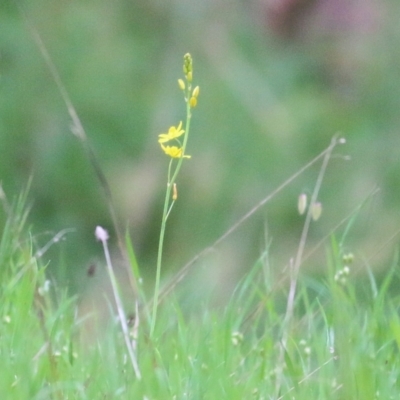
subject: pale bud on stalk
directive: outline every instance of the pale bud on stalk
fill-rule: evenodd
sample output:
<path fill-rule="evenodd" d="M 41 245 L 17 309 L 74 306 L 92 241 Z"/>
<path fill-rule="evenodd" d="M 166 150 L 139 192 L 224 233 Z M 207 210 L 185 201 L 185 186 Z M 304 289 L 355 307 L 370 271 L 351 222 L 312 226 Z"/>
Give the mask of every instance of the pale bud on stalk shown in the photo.
<path fill-rule="evenodd" d="M 190 107 L 193 108 L 197 105 L 197 100 L 199 93 L 199 86 L 196 86 L 193 91 L 192 94 L 192 95 L 189 100 Z"/>
<path fill-rule="evenodd" d="M 192 108 L 196 107 L 197 103 L 197 98 L 193 96 L 192 96 L 189 101 L 190 107 Z"/>
<path fill-rule="evenodd" d="M 199 86 L 196 86 L 193 91 L 192 94 L 193 97 L 197 98 L 199 94 Z"/>
<path fill-rule="evenodd" d="M 182 79 L 178 79 L 178 84 L 181 90 L 185 90 L 185 83 Z"/>
<path fill-rule="evenodd" d="M 97 226 L 95 230 L 95 235 L 96 239 L 102 242 L 106 242 L 109 238 L 108 232 L 103 228 L 101 226 Z"/>

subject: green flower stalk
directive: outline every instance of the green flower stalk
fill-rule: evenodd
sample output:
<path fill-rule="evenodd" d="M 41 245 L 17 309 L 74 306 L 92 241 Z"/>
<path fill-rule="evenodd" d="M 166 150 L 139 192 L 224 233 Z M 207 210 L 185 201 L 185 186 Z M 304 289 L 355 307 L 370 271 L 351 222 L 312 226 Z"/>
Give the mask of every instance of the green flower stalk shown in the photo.
<path fill-rule="evenodd" d="M 164 239 L 167 219 L 174 204 L 178 197 L 176 180 L 182 165 L 184 159 L 188 159 L 192 157 L 186 154 L 186 149 L 189 135 L 191 118 L 191 111 L 197 104 L 197 100 L 199 93 L 199 86 L 192 89 L 193 71 L 193 64 L 191 55 L 188 53 L 184 55 L 184 63 L 183 65 L 184 79 L 178 79 L 178 86 L 183 91 L 186 104 L 186 118 L 185 129 L 182 129 L 182 121 L 176 126 L 170 127 L 167 133 L 163 133 L 158 136 L 158 141 L 162 150 L 170 159 L 168 170 L 168 178 L 163 210 L 160 232 L 157 260 L 156 276 L 152 315 L 150 332 L 150 336 L 153 336 L 156 322 L 159 297 L 162 259 Z"/>

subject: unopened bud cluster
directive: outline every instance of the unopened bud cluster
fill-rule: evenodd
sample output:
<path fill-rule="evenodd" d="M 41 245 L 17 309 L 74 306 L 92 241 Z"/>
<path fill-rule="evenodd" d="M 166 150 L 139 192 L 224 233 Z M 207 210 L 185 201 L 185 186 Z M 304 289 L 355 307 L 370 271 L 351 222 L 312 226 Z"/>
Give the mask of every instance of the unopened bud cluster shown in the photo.
<path fill-rule="evenodd" d="M 188 82 L 191 82 L 193 77 L 193 62 L 190 53 L 186 53 L 184 56 L 184 60 L 183 71 Z"/>
<path fill-rule="evenodd" d="M 179 87 L 185 94 L 185 99 L 189 104 L 191 109 L 192 108 L 196 107 L 199 93 L 199 86 L 197 86 L 192 90 L 191 83 L 193 79 L 193 63 L 191 55 L 188 53 L 184 55 L 183 72 L 185 76 L 186 82 L 182 79 L 178 79 L 178 83 Z"/>

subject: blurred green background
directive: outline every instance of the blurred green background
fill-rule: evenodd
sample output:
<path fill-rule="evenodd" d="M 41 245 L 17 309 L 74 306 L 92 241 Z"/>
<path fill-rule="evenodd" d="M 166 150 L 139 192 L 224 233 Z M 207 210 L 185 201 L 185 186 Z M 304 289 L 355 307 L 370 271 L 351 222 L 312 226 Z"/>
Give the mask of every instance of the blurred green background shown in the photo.
<path fill-rule="evenodd" d="M 179 181 L 179 199 L 171 215 L 166 236 L 165 267 L 176 270 L 203 248 L 211 244 L 247 211 L 324 148 L 338 131 L 348 140 L 332 159 L 320 193 L 324 214 L 311 230 L 310 242 L 317 241 L 366 198 L 377 184 L 380 189 L 353 225 L 346 245 L 362 259 L 372 256 L 399 226 L 400 148 L 399 3 L 395 1 L 317 0 L 190 1 L 132 0 L 41 0 L 19 1 L 3 0 L 0 5 L 0 179 L 9 198 L 19 193 L 32 175 L 30 220 L 39 248 L 65 227 L 77 230 L 43 256 L 49 263 L 49 271 L 63 283 L 78 288 L 92 258 L 101 258 L 101 249 L 94 237 L 94 227 L 99 224 L 113 231 L 103 192 L 80 143 L 71 132 L 71 121 L 59 91 L 36 43 L 30 25 L 39 33 L 70 96 L 113 191 L 117 212 L 122 222 L 128 224 L 142 269 L 150 278 L 154 270 L 168 159 L 161 153 L 156 136 L 185 118 L 185 107 L 176 80 L 182 76 L 182 56 L 189 51 L 194 58 L 194 83 L 200 85 L 199 103 L 194 113 L 188 152 L 193 158 L 185 163 Z M 280 270 L 295 253 L 303 222 L 297 211 L 297 196 L 302 192 L 312 193 L 320 164 L 302 175 L 247 222 L 209 257 L 198 264 L 208 269 L 209 280 L 230 285 L 252 265 L 269 242 L 271 265 Z M 382 265 L 391 251 L 381 253 L 377 265 Z"/>

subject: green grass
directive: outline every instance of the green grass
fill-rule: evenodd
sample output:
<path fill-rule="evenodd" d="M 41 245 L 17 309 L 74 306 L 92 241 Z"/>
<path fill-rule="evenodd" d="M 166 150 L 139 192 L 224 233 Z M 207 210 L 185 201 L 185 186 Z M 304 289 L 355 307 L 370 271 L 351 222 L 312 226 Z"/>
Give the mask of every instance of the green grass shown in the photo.
<path fill-rule="evenodd" d="M 53 283 L 46 283 L 46 269 L 35 255 L 30 229 L 26 224 L 25 192 L 10 206 L 5 206 L 6 222 L 2 229 L 0 256 L 1 263 L 0 342 L 0 399 L 9 399 L 194 399 L 397 399 L 399 391 L 400 297 L 395 288 L 399 278 L 397 258 L 382 278 L 376 279 L 371 271 L 367 280 L 358 270 L 368 267 L 356 257 L 345 280 L 339 281 L 334 277 L 345 267 L 341 245 L 332 237 L 323 271 L 318 278 L 300 273 L 294 304 L 294 312 L 289 322 L 284 319 L 287 297 L 287 282 L 282 282 L 283 274 L 274 272 L 267 261 L 267 251 L 237 286 L 228 304 L 212 308 L 206 296 L 195 307 L 186 306 L 191 299 L 175 290 L 160 306 L 154 336 L 150 339 L 150 323 L 142 306 L 138 328 L 137 354 L 142 380 L 137 379 L 130 363 L 119 324 L 112 317 L 102 332 L 97 331 L 82 341 L 81 333 L 86 320 L 77 314 L 79 299 L 70 297 Z M 281 347 L 283 337 L 287 338 L 285 349 Z M 105 313 L 116 315 L 111 306 Z"/>

